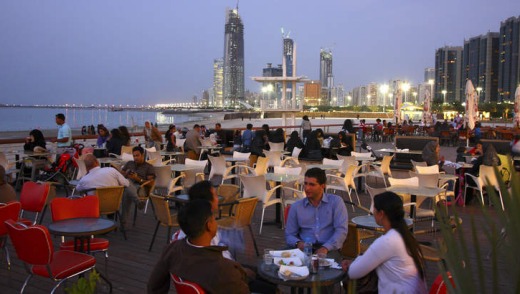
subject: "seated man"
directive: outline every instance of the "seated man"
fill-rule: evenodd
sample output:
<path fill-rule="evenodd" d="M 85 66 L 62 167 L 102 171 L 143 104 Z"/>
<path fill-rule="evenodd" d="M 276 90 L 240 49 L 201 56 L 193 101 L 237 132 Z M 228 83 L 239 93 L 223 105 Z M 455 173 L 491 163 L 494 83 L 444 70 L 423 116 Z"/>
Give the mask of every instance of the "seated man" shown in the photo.
<path fill-rule="evenodd" d="M 305 173 L 304 184 L 305 193 L 307 197 L 296 202 L 291 206 L 287 220 L 285 233 L 287 246 L 298 248 L 303 251 L 304 247 L 304 241 L 313 243 L 313 249 L 318 253 L 327 253 L 332 250 L 339 250 L 342 246 L 346 238 L 348 230 L 348 214 L 345 205 L 340 197 L 336 195 L 324 193 L 326 181 L 326 176 L 324 171 L 319 168 L 311 168 Z"/>
<path fill-rule="evenodd" d="M 227 247 L 214 246 L 210 245 L 217 231 L 217 223 L 214 217 L 211 205 L 207 200 L 195 200 L 190 202 L 178 212 L 178 221 L 181 228 L 186 233 L 187 238 L 173 242 L 166 247 L 153 270 L 148 281 L 148 293 L 168 293 L 171 284 L 170 273 L 190 282 L 196 283 L 209 293 L 250 293 L 247 276 L 245 272 L 239 264 L 222 256 L 222 252 Z"/>
<path fill-rule="evenodd" d="M 195 184 L 189 189 L 188 194 L 190 201 L 199 200 L 205 200 L 211 203 L 213 213 L 218 211 L 218 196 L 216 190 L 212 185 L 211 181 L 202 181 Z M 214 246 L 223 245 L 220 243 L 221 239 L 220 232 L 217 230 L 215 237 L 211 239 L 210 245 Z M 186 238 L 186 234 L 181 229 L 173 234 L 172 241 L 174 241 Z M 231 253 L 227 250 L 221 252 L 225 258 L 233 260 Z"/>
<path fill-rule="evenodd" d="M 145 202 L 138 199 L 138 195 L 147 195 L 147 191 L 145 189 L 141 189 L 141 185 L 146 182 L 155 179 L 155 172 L 153 166 L 145 161 L 144 150 L 142 147 L 137 146 L 132 149 L 133 161 L 130 161 L 125 164 L 122 169 L 122 173 L 125 178 L 129 179 L 131 184 L 125 190 L 129 190 L 128 197 L 123 198 L 123 206 L 122 204 L 123 215 L 127 215 L 130 213 L 130 209 L 132 202 L 139 206 L 137 207 L 140 209 L 144 208 Z"/>
<path fill-rule="evenodd" d="M 123 203 L 127 202 L 131 203 L 134 202 L 140 206 L 144 205 L 144 202 L 140 203 L 137 194 L 137 189 L 132 185 L 130 185 L 130 181 L 123 176 L 119 171 L 112 167 L 101 168 L 98 159 L 92 154 L 85 154 L 83 158 L 88 173 L 80 179 L 78 185 L 76 186 L 76 190 L 85 192 L 91 195 L 95 195 L 95 189 L 100 187 L 123 186 L 125 187 L 123 198 Z M 125 224 L 128 212 L 123 209 L 121 216 L 121 223 Z"/>
<path fill-rule="evenodd" d="M 130 182 L 119 173 L 116 169 L 112 167 L 101 168 L 99 162 L 95 156 L 91 153 L 90 153 L 83 156 L 83 160 L 85 164 L 87 170 L 87 174 L 82 177 L 77 185 L 75 190 L 89 192 L 89 194 L 95 194 L 89 191 L 100 187 L 119 186 L 123 186 L 128 187 Z"/>

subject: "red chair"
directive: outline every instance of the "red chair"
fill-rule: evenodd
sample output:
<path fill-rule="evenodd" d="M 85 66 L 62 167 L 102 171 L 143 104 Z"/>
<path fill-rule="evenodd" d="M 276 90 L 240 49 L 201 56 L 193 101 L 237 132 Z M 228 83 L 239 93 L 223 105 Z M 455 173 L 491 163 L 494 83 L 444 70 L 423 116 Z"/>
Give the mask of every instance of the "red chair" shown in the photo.
<path fill-rule="evenodd" d="M 441 274 L 439 274 L 434 281 L 430 289 L 429 294 L 444 294 L 448 293 L 448 289 Z M 448 277 L 453 287 L 455 287 L 455 285 L 452 277 L 450 273 L 448 271 L 447 273 Z"/>
<path fill-rule="evenodd" d="M 72 198 L 56 198 L 52 200 L 50 204 L 51 208 L 52 220 L 54 222 L 67 219 L 87 217 L 98 218 L 100 217 L 99 208 L 99 198 L 96 196 L 84 196 L 86 197 Z M 105 273 L 107 273 L 109 240 L 103 238 L 90 238 L 90 252 L 104 252 L 105 258 Z M 75 240 L 65 241 L 62 236 L 62 242 L 60 245 L 60 250 L 68 250 L 75 251 Z M 88 248 L 76 248 L 81 252 L 87 252 Z"/>
<path fill-rule="evenodd" d="M 42 212 L 39 223 L 41 224 L 45 211 L 44 209 L 46 205 L 46 203 L 50 188 L 50 184 L 48 183 L 24 182 L 20 195 L 20 201 L 22 210 L 20 214 L 20 221 L 28 225 L 33 225 L 37 223 L 39 213 Z M 35 213 L 34 220 L 24 219 L 23 215 L 26 211 Z"/>
<path fill-rule="evenodd" d="M 18 258 L 24 262 L 29 275 L 25 280 L 20 293 L 22 293 L 33 275 L 41 276 L 58 282 L 51 292 L 52 294 L 65 280 L 91 270 L 95 268 L 96 261 L 94 257 L 90 255 L 77 252 L 64 250 L 56 251 L 53 250 L 53 244 L 49 233 L 46 227 L 38 225 L 28 227 L 21 223 L 8 219 L 5 223 L 10 239 L 17 253 Z M 110 291 L 113 289 L 109 281 Z M 100 274 L 103 279 L 106 279 Z"/>
<path fill-rule="evenodd" d="M 198 284 L 191 282 L 186 281 L 179 277 L 173 274 L 170 274 L 172 280 L 175 287 L 177 293 L 180 294 L 204 294 L 206 293 Z"/>
<path fill-rule="evenodd" d="M 6 220 L 10 220 L 17 221 L 18 219 L 21 208 L 20 202 L 14 201 L 5 204 L 0 204 L 0 246 L 5 252 L 8 269 L 10 271 L 10 257 L 8 249 L 6 245 L 7 239 L 7 229 L 4 223 Z"/>

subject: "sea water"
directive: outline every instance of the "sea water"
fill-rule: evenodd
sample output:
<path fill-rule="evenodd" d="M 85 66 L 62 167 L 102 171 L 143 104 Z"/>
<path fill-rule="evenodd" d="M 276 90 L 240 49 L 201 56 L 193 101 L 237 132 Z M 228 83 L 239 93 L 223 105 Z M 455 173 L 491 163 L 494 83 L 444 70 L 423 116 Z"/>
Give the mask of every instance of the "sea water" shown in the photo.
<path fill-rule="evenodd" d="M 103 124 L 109 129 L 124 125 L 130 128 L 134 126 L 142 128 L 147 120 L 161 125 L 174 124 L 179 124 L 204 119 L 203 114 L 172 114 L 165 115 L 158 111 L 144 111 L 134 110 L 112 111 L 107 109 L 85 108 L 48 108 L 32 107 L 28 108 L 16 107 L 0 107 L 0 132 L 5 131 L 28 131 L 32 129 L 52 129 L 56 128 L 55 117 L 56 113 L 63 113 L 66 117 L 66 121 L 72 129 L 81 129 L 82 126 Z"/>

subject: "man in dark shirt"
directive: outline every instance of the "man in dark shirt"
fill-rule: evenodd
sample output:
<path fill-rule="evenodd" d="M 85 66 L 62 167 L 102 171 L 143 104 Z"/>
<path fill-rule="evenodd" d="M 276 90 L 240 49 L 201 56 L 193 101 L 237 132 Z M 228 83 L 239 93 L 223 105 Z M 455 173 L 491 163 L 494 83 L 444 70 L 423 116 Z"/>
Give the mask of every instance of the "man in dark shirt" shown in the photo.
<path fill-rule="evenodd" d="M 142 184 L 155 178 L 155 172 L 153 166 L 145 161 L 144 150 L 142 147 L 136 146 L 132 150 L 134 161 L 130 161 L 125 164 L 122 169 L 122 173 L 125 178 L 129 179 L 131 183 L 125 190 L 122 207 L 123 212 L 121 217 L 123 225 L 125 223 L 127 214 L 129 216 L 131 204 L 135 203 L 138 207 L 140 209 L 144 208 L 145 202 L 143 201 L 139 201 L 138 195 L 147 193 L 144 189 L 140 189 Z"/>
<path fill-rule="evenodd" d="M 227 146 L 228 142 L 226 137 L 226 133 L 222 128 L 220 123 L 216 123 L 215 126 L 215 132 L 217 136 L 217 144 L 225 146 Z"/>
<path fill-rule="evenodd" d="M 153 270 L 148 281 L 148 293 L 168 293 L 171 284 L 170 273 L 190 282 L 196 283 L 209 293 L 249 293 L 247 274 L 239 264 L 222 256 L 222 252 L 227 247 L 217 246 L 210 246 L 210 242 L 217 232 L 217 223 L 213 215 L 211 204 L 205 200 L 194 200 L 187 204 L 178 214 L 178 221 L 181 228 L 186 234 L 187 238 L 173 242 L 166 247 Z"/>

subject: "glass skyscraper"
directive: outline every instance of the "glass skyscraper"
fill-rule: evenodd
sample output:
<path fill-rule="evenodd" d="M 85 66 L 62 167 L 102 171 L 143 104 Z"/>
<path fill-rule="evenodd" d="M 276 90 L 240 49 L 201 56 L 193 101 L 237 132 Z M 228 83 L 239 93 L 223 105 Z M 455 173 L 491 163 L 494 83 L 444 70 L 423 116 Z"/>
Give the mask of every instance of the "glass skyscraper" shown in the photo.
<path fill-rule="evenodd" d="M 223 84 L 223 92 L 224 106 L 235 106 L 238 101 L 244 101 L 244 93 L 245 89 L 244 80 L 244 27 L 241 19 L 238 13 L 238 9 L 227 9 L 226 12 L 225 37 L 224 52 L 223 73 L 224 77 Z"/>
<path fill-rule="evenodd" d="M 463 97 L 464 86 L 462 86 L 461 81 L 462 54 L 463 48 L 459 46 L 453 47 L 446 46 L 436 50 L 435 57 L 435 70 L 434 99 L 446 102 L 461 101 L 461 93 Z M 446 90 L 445 94 L 442 93 Z"/>
<path fill-rule="evenodd" d="M 464 42 L 462 76 L 462 84 L 464 87 L 467 80 L 471 80 L 475 88 L 480 88 L 482 89 L 479 94 L 479 103 L 488 102 L 492 101 L 496 102 L 498 97 L 498 74 L 499 40 L 499 34 L 495 32 L 490 32 L 485 35 L 474 37 Z"/>
<path fill-rule="evenodd" d="M 499 53 L 499 62 L 498 69 L 499 73 L 498 90 L 501 97 L 498 101 L 513 101 L 516 87 L 520 84 L 520 17 L 511 17 L 501 23 L 500 28 Z"/>

